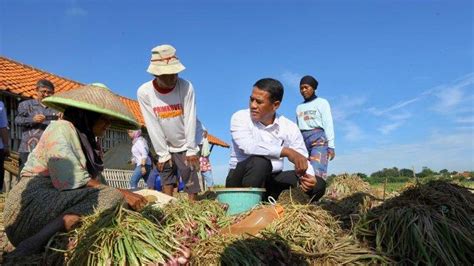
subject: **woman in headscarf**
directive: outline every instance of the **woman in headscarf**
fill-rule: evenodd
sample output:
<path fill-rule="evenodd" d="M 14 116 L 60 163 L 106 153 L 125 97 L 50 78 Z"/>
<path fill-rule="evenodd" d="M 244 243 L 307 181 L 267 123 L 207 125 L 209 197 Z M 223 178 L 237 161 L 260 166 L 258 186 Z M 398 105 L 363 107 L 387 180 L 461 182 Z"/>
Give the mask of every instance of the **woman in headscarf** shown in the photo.
<path fill-rule="evenodd" d="M 318 85 L 318 81 L 313 77 L 308 75 L 303 77 L 300 82 L 300 92 L 304 99 L 304 102 L 298 105 L 296 109 L 298 126 L 302 133 L 309 155 L 309 159 L 314 169 L 317 180 L 316 188 L 319 192 L 315 198 L 319 198 L 324 195 L 326 184 L 328 161 L 335 157 L 334 134 L 333 120 L 329 104 L 327 100 L 317 96 L 316 92 Z"/>
<path fill-rule="evenodd" d="M 132 154 L 132 163 L 137 164 L 131 178 L 130 183 L 130 189 L 136 189 L 138 185 L 140 178 L 143 178 L 146 184 L 150 172 L 152 163 L 149 154 L 149 147 L 146 139 L 141 136 L 141 130 L 129 130 L 128 133 L 129 136 L 132 140 L 132 146 L 131 150 Z"/>
<path fill-rule="evenodd" d="M 44 104 L 65 113 L 63 120 L 53 121 L 46 129 L 36 148 L 32 151 L 26 164 L 21 173 L 21 180 L 9 193 L 5 203 L 4 216 L 5 231 L 11 243 L 16 247 L 13 256 L 23 256 L 41 252 L 48 240 L 57 232 L 70 230 L 79 222 L 80 217 L 111 208 L 125 201 L 133 210 L 139 210 L 146 204 L 146 200 L 141 196 L 128 191 L 114 188 L 107 186 L 101 174 L 103 167 L 100 145 L 97 141 L 97 137 L 103 137 L 108 129 L 112 126 L 118 129 L 133 129 L 138 128 L 138 124 L 131 113 L 122 103 L 119 98 L 104 86 L 87 85 L 74 90 L 58 93 L 43 100 Z"/>

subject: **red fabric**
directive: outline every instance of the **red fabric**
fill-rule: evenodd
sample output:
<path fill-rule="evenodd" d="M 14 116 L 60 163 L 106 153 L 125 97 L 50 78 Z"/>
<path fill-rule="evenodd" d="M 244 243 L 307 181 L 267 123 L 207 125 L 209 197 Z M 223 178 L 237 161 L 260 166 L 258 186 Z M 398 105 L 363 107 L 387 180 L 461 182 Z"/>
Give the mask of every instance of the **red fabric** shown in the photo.
<path fill-rule="evenodd" d="M 154 79 L 153 82 L 152 82 L 155 89 L 157 91 L 160 93 L 165 94 L 170 93 L 174 88 L 175 87 L 171 88 L 163 88 L 159 87 L 157 83 L 156 84 L 156 79 Z"/>
<path fill-rule="evenodd" d="M 179 60 L 178 59 L 176 56 L 172 56 L 170 57 L 163 58 L 157 59 L 152 59 L 151 62 L 162 61 L 166 61 L 166 64 L 169 64 L 169 61 L 173 59 Z"/>

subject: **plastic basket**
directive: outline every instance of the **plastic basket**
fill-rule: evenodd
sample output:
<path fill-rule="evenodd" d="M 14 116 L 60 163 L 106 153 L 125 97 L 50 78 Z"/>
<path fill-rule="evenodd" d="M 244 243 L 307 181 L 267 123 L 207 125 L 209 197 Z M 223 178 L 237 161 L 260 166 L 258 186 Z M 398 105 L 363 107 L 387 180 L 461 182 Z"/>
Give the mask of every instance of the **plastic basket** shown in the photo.
<path fill-rule="evenodd" d="M 217 200 L 222 203 L 227 204 L 228 206 L 227 215 L 233 215 L 238 214 L 249 210 L 261 202 L 263 194 L 266 190 L 263 188 L 220 188 L 215 190 L 217 196 Z"/>

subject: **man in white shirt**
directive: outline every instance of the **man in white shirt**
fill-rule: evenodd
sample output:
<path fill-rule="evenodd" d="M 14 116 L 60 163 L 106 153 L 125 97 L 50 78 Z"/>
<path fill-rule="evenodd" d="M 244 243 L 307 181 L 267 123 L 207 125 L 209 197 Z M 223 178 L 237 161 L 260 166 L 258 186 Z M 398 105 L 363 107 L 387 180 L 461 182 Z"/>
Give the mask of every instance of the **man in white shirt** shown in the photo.
<path fill-rule="evenodd" d="M 185 184 L 185 190 L 191 200 L 195 199 L 197 194 L 200 190 L 197 172 L 199 168 L 199 159 L 198 155 L 199 149 L 196 142 L 196 108 L 194 90 L 192 84 L 188 81 L 178 77 L 178 73 L 185 69 L 177 57 L 175 48 L 170 45 L 161 45 L 152 49 L 152 58 L 147 71 L 156 78 L 141 85 L 137 93 L 138 101 L 154 148 L 159 158 L 157 165 L 163 187 L 163 192 L 172 196 L 177 182 L 178 171 Z"/>
<path fill-rule="evenodd" d="M 301 134 L 296 124 L 283 116 L 276 113 L 281 103 L 284 91 L 283 86 L 278 80 L 267 78 L 258 81 L 254 84 L 249 104 L 249 109 L 240 110 L 233 114 L 231 122 L 232 148 L 230 162 L 230 169 L 226 181 L 226 187 L 266 187 L 267 195 L 277 198 L 282 191 L 291 187 L 300 187 L 313 202 L 324 195 L 325 185 L 321 188 L 319 184 L 324 181 L 319 177 L 315 177 L 314 171 L 307 158 L 308 153 Z M 283 171 L 283 161 L 285 157 L 294 164 L 296 170 L 288 171 Z"/>

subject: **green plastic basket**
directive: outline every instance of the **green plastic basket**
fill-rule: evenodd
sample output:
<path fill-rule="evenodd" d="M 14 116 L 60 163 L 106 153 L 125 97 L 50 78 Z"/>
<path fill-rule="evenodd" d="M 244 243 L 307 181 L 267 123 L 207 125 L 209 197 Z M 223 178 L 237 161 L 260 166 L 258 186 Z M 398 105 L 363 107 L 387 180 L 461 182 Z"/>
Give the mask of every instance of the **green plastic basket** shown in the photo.
<path fill-rule="evenodd" d="M 217 200 L 222 203 L 227 204 L 228 206 L 227 215 L 233 215 L 238 214 L 249 210 L 261 202 L 263 194 L 266 190 L 263 188 L 219 188 L 215 190 L 217 196 Z"/>

